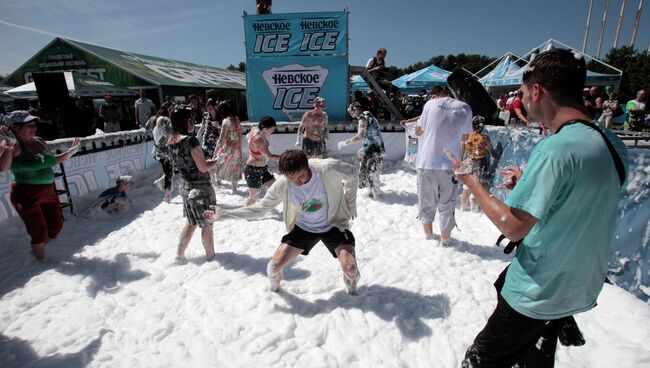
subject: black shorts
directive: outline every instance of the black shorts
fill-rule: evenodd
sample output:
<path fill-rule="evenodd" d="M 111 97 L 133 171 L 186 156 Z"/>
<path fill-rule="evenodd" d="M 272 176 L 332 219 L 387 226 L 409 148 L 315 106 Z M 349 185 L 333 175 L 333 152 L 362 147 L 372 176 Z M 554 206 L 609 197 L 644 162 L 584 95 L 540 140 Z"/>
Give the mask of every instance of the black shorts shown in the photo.
<path fill-rule="evenodd" d="M 304 137 L 302 141 L 302 149 L 304 153 L 308 156 L 320 156 L 324 155 L 325 151 L 325 141 L 322 139 L 317 141 Z"/>
<path fill-rule="evenodd" d="M 355 246 L 355 240 L 351 231 L 347 229 L 343 232 L 334 226 L 328 231 L 324 233 L 313 233 L 302 229 L 298 226 L 294 226 L 294 228 L 287 234 L 283 236 L 281 242 L 296 248 L 303 249 L 302 255 L 308 255 L 311 249 L 320 241 L 322 241 L 334 258 L 337 258 L 335 251 L 340 245 L 348 245 Z"/>
<path fill-rule="evenodd" d="M 498 304 L 483 330 L 479 333 L 467 351 L 461 366 L 465 368 L 511 367 L 517 363 L 521 366 L 548 367 L 553 367 L 558 334 L 556 321 L 531 319 L 513 310 L 502 297 L 498 294 Z"/>
<path fill-rule="evenodd" d="M 275 179 L 273 175 L 268 171 L 268 166 L 258 167 L 260 166 L 245 165 L 244 170 L 244 175 L 248 188 L 261 188 L 263 184 L 271 180 Z"/>

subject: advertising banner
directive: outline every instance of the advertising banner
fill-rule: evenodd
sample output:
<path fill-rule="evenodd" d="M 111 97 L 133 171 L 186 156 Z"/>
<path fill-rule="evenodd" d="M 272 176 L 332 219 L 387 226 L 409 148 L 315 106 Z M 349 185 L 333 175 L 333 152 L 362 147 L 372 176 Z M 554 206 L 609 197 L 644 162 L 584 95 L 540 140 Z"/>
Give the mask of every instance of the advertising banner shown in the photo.
<path fill-rule="evenodd" d="M 346 12 L 320 12 L 318 13 L 295 13 L 260 15 L 244 15 L 244 21 L 247 57 L 262 57 L 328 55 L 340 55 L 348 53 L 347 40 L 348 29 Z"/>
<path fill-rule="evenodd" d="M 250 119 L 257 122 L 262 115 L 269 115 L 278 121 L 299 121 L 306 110 L 312 109 L 315 96 L 320 96 L 326 99 L 326 109 L 329 120 L 336 121 L 345 120 L 347 97 L 347 56 L 342 56 L 330 57 L 258 58 L 249 60 L 247 66 L 247 72 L 255 76 L 248 79 L 248 102 L 251 114 Z"/>
<path fill-rule="evenodd" d="M 326 98 L 326 109 L 330 121 L 346 121 L 346 106 L 348 99 L 348 25 L 346 12 L 323 12 L 321 13 L 299 13 L 260 15 L 244 15 L 244 21 L 246 38 L 247 66 L 246 70 L 249 116 L 252 121 L 258 121 L 263 115 L 269 115 L 280 121 L 300 121 L 304 112 L 313 108 L 314 98 L 318 96 Z"/>
<path fill-rule="evenodd" d="M 115 180 L 121 175 L 133 175 L 137 172 L 158 165 L 151 153 L 153 145 L 150 141 L 144 143 L 73 157 L 65 161 L 64 166 L 71 197 L 75 197 L 104 190 L 115 185 Z M 0 221 L 18 215 L 9 201 L 11 181 L 11 171 L 0 173 Z M 58 189 L 64 188 L 61 178 L 56 178 Z M 58 165 L 53 168 L 58 171 Z"/>

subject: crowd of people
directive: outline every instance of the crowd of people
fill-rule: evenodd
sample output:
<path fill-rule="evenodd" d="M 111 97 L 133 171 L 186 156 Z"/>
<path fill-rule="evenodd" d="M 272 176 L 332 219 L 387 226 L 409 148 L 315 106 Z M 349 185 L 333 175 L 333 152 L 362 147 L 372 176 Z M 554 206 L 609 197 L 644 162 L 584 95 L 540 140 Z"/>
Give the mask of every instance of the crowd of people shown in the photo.
<path fill-rule="evenodd" d="M 523 83 L 508 106 L 515 104 L 513 111 L 534 122 L 544 122 L 553 134 L 536 145 L 525 170 L 507 166 L 501 173 L 506 181 L 498 188 L 512 191 L 505 202 L 490 194 L 485 171 L 492 144 L 484 131 L 485 118 L 473 115 L 469 105 L 453 98 L 446 88 L 434 88 L 419 117 L 402 123 L 414 125 L 414 133 L 419 139 L 415 164 L 417 175 L 418 222 L 422 222 L 424 237 L 444 246 L 452 246 L 456 203 L 462 183 L 465 191 L 463 209 L 468 206 L 468 197 L 507 238 L 518 246 L 515 257 L 496 282 L 498 302 L 493 313 L 466 353 L 462 367 L 508 367 L 517 365 L 553 366 L 556 344 L 567 328 L 578 329 L 572 316 L 593 308 L 606 276 L 608 254 L 614 238 L 619 192 L 627 176 L 627 151 L 621 139 L 591 121 L 603 117 L 589 111 L 581 96 L 586 77 L 585 60 L 568 50 L 553 50 L 540 54 L 523 76 Z M 280 147 L 271 149 L 269 139 L 277 124 L 273 118 L 265 115 L 246 137 L 228 101 L 208 100 L 204 114 L 197 103 L 178 105 L 165 104 L 145 123 L 154 128 L 154 155 L 161 163 L 164 175 L 155 182 L 169 198 L 172 190 L 172 176 L 176 176 L 186 224 L 182 228 L 177 248 L 177 261 L 185 262 L 185 251 L 195 230 L 199 227 L 207 261 L 214 257 L 214 224 L 226 219 L 248 219 L 260 217 L 282 204 L 286 232 L 267 266 L 269 289 L 279 291 L 285 265 L 301 254 L 306 256 L 320 240 L 341 266 L 343 283 L 350 294 L 357 294 L 360 277 L 350 220 L 356 217 L 357 189 L 367 187 L 371 197 L 380 198 L 379 186 L 385 148 L 377 118 L 357 100 L 347 108 L 351 117 L 358 120 L 358 133 L 337 145 L 338 150 L 356 142 L 363 142 L 358 154 L 359 167 L 325 156 L 328 138 L 325 100 L 317 97 L 300 124 L 297 147 L 276 155 Z M 38 118 L 22 110 L 6 115 L 0 142 L 0 171 L 13 170 L 11 200 L 32 239 L 32 249 L 37 259 L 43 259 L 45 244 L 60 232 L 62 225 L 51 167 L 74 155 L 79 144 L 77 139 L 66 153 L 51 155 L 44 140 L 35 135 Z M 235 192 L 242 173 L 250 192 L 241 208 L 227 209 L 218 207 L 214 186 L 226 182 Z M 113 199 L 124 197 L 131 178 L 123 178 L 110 194 Z M 645 92 L 641 90 L 629 111 L 646 113 Z M 607 100 L 595 98 L 592 108 L 611 109 Z M 278 161 L 279 177 L 269 172 L 268 161 Z M 242 142 L 248 139 L 248 160 L 243 163 Z M 439 215 L 439 235 L 434 234 L 432 222 Z M 562 343 L 580 344 L 580 338 L 570 342 L 560 339 Z M 267 192 L 260 198 L 263 186 Z"/>

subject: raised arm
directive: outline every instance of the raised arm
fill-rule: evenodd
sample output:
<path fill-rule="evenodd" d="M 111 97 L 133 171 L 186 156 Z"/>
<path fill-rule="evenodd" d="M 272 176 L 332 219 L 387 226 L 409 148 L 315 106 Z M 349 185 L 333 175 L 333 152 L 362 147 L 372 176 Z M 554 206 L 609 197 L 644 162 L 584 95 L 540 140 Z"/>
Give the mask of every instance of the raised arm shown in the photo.
<path fill-rule="evenodd" d="M 63 162 L 74 155 L 78 151 L 80 144 L 80 138 L 75 138 L 72 144 L 68 150 L 60 154 L 56 155 L 55 156 L 56 163 L 58 164 Z M 45 142 L 41 142 L 45 145 L 45 146 L 47 150 L 47 143 Z"/>

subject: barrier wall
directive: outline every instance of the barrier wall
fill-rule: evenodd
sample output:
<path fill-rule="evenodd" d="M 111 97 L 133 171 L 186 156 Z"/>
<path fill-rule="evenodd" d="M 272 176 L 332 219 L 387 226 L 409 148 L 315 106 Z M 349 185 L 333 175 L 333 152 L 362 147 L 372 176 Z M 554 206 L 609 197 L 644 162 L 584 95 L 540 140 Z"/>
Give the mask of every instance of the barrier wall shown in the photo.
<path fill-rule="evenodd" d="M 609 261 L 609 277 L 614 283 L 631 292 L 644 301 L 649 299 L 650 291 L 650 149 L 629 148 L 630 173 L 627 184 L 621 194 L 616 235 Z M 76 156 L 64 163 L 72 197 L 100 191 L 112 186 L 119 175 L 136 175 L 143 170 L 160 167 L 151 155 L 152 145 L 148 133 L 141 130 L 84 138 L 82 143 L 87 153 Z M 525 166 L 532 149 L 543 138 L 537 134 L 522 130 L 514 130 L 501 127 L 488 127 L 487 131 L 497 152 L 490 165 L 492 172 L 509 165 Z M 336 144 L 355 135 L 354 125 L 332 127 L 328 144 L 330 156 L 356 163 L 356 151 L 361 147 L 360 143 L 348 146 L 338 152 Z M 386 167 L 399 165 L 404 157 L 406 144 L 404 132 L 383 132 L 386 148 Z M 279 130 L 288 134 L 273 134 L 270 139 L 272 153 L 279 153 L 286 149 L 295 147 L 296 135 L 292 134 L 297 124 L 279 124 Z M 0 173 L 0 222 L 16 214 L 9 202 L 10 172 Z M 49 142 L 52 150 L 65 150 L 71 143 L 70 139 Z M 492 188 L 502 180 L 497 174 L 492 176 Z M 507 191 L 493 191 L 498 198 L 505 199 Z M 243 153 L 248 153 L 248 147 L 244 141 Z"/>
<path fill-rule="evenodd" d="M 648 301 L 650 293 L 650 148 L 632 148 L 628 147 L 629 163 L 629 173 L 627 185 L 622 190 L 618 208 L 617 227 L 616 234 L 609 260 L 609 278 L 617 285 L 631 292 L 644 301 Z M 493 170 L 509 165 L 525 166 L 529 156 L 536 143 L 543 138 L 535 133 L 529 133 L 525 131 L 515 131 L 504 128 L 488 127 L 488 133 L 497 150 L 497 158 L 493 161 L 491 166 Z M 501 199 L 505 199 L 508 191 L 493 191 L 495 195 Z M 493 186 L 502 180 L 494 174 L 492 182 Z"/>

